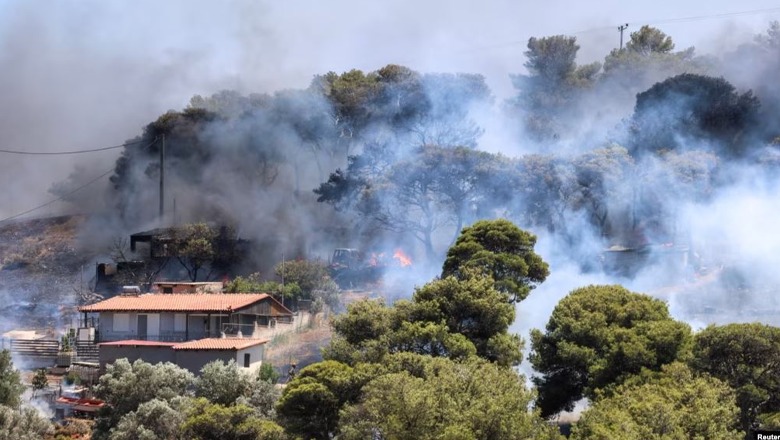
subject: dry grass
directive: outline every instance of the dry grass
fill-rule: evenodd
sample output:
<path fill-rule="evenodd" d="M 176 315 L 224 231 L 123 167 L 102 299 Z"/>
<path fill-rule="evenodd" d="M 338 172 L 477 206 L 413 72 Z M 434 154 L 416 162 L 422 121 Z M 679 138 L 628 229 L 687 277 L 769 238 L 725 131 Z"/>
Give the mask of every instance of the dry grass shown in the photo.
<path fill-rule="evenodd" d="M 76 239 L 78 230 L 85 218 L 81 216 L 63 216 L 43 219 L 15 222 L 0 227 L 0 268 L 7 270 L 11 269 L 26 268 L 33 270 L 37 268 L 44 268 L 59 261 L 65 262 L 73 260 L 76 253 Z"/>
<path fill-rule="evenodd" d="M 269 344 L 265 356 L 265 361 L 273 365 L 282 376 L 280 381 L 284 382 L 291 363 L 296 363 L 299 370 L 305 366 L 322 360 L 321 349 L 330 342 L 332 331 L 328 321 L 324 319 L 313 319 L 312 326 L 300 332 L 280 335 L 274 338 Z M 318 314 L 317 318 L 323 316 Z"/>

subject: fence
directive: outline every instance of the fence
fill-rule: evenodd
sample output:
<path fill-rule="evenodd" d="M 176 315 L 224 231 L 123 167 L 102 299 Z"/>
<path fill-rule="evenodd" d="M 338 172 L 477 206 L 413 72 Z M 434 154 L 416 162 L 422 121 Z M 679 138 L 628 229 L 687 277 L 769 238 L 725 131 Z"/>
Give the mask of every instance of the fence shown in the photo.
<path fill-rule="evenodd" d="M 96 343 L 89 341 L 75 341 L 75 345 L 77 357 L 80 361 L 87 362 L 91 362 L 95 363 L 99 362 L 99 349 Z"/>
<path fill-rule="evenodd" d="M 273 325 L 265 326 L 256 325 L 254 329 L 253 338 L 263 338 L 270 339 L 283 334 L 293 332 L 298 332 L 309 326 L 312 316 L 309 312 L 303 311 L 299 311 L 294 317 L 292 322 L 288 323 L 282 322 L 275 322 Z"/>
<path fill-rule="evenodd" d="M 16 363 L 20 363 L 19 367 L 28 368 L 41 368 L 53 366 L 57 360 L 59 349 L 59 340 L 53 339 L 0 339 L 0 350 L 9 350 Z"/>

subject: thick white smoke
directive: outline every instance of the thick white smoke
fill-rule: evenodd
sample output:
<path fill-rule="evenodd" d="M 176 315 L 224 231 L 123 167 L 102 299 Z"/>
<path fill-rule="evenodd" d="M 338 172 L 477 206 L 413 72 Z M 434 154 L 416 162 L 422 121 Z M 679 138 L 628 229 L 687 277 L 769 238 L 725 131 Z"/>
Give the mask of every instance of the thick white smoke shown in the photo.
<path fill-rule="evenodd" d="M 183 109 L 193 94 L 208 95 L 227 88 L 245 95 L 306 88 L 314 75 L 356 69 L 372 71 L 392 62 L 423 72 L 466 72 L 483 74 L 496 99 L 494 107 L 474 109 L 473 117 L 485 130 L 478 148 L 515 157 L 526 153 L 577 154 L 613 139 L 617 123 L 631 115 L 635 96 L 623 90 L 599 90 L 581 103 L 584 118 L 570 121 L 573 136 L 550 147 L 516 139 L 516 121 L 504 119 L 500 105 L 515 93 L 508 74 L 525 73 L 523 52 L 530 36 L 576 35 L 581 48 L 578 64 L 599 61 L 618 44 L 617 25 L 628 21 L 632 32 L 645 23 L 656 24 L 675 39 L 677 50 L 696 45 L 697 53 L 721 56 L 764 30 L 777 11 L 707 18 L 720 12 L 735 12 L 734 2 L 714 1 L 703 11 L 701 5 L 667 1 L 628 5 L 614 0 L 595 6 L 560 0 L 532 5 L 506 0 L 492 2 L 454 1 L 369 3 L 354 1 L 257 2 L 145 1 L 122 4 L 93 1 L 73 5 L 41 4 L 11 0 L 0 3 L 0 115 L 0 148 L 31 151 L 55 151 L 115 145 L 134 136 L 167 109 Z M 762 187 L 741 176 L 708 203 L 674 206 L 681 224 L 691 231 L 690 246 L 714 263 L 711 270 L 734 263 L 761 288 L 774 281 L 772 220 L 777 200 L 773 195 L 774 179 Z M 326 258 L 332 247 L 355 244 L 308 241 L 314 230 L 325 235 L 322 225 L 342 220 L 331 211 L 291 210 L 292 199 L 245 186 L 228 146 L 235 127 L 215 127 L 211 136 L 227 139 L 224 154 L 212 160 L 202 179 L 219 183 L 220 190 L 204 194 L 171 174 L 169 198 L 176 197 L 178 217 L 198 219 L 200 205 L 231 212 L 245 236 L 289 240 L 304 252 Z M 543 326 L 556 301 L 572 289 L 589 283 L 620 282 L 638 291 L 664 291 L 664 283 L 648 269 L 633 281 L 583 273 L 582 266 L 597 267 L 598 251 L 607 245 L 579 218 L 569 229 L 580 234 L 577 248 L 563 246 L 540 231 L 539 250 L 551 264 L 552 276 L 519 307 L 517 331 Z M 77 170 L 75 184 L 110 169 L 117 157 L 115 150 L 94 155 L 59 158 L 2 156 L 0 166 L 0 216 L 5 218 L 53 198 L 46 190 Z M 322 171 L 314 163 L 301 161 L 298 182 L 289 168 L 280 176 L 290 193 L 301 190 L 315 206 L 310 190 L 323 180 Z M 88 189 L 81 205 L 54 205 L 54 209 L 89 210 L 107 206 L 105 181 Z M 131 203 L 154 224 L 155 186 L 138 191 Z M 712 72 L 745 80 L 737 85 L 743 89 L 766 85 L 766 75 L 744 76 L 736 68 Z M 683 317 L 691 313 L 685 295 L 667 294 L 674 311 Z M 771 2 L 756 0 L 738 5 L 742 12 L 776 7 Z M 451 230 L 435 238 L 440 253 L 450 243 Z M 752 310 L 772 303 L 753 297 L 744 303 Z M 301 143 L 297 137 L 280 129 L 279 138 L 289 137 L 291 148 Z M 344 161 L 324 164 L 325 176 Z M 140 180 L 146 179 L 144 168 L 131 170 Z M 712 299 L 730 296 L 726 289 Z M 713 305 L 714 310 L 730 310 L 727 306 Z"/>

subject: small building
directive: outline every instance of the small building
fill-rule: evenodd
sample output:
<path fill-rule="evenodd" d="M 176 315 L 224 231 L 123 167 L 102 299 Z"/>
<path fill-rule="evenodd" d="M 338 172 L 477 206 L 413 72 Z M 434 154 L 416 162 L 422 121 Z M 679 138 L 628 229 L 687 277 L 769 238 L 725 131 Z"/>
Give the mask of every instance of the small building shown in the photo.
<path fill-rule="evenodd" d="M 144 243 L 149 245 L 149 254 L 151 258 L 166 258 L 172 256 L 171 251 L 175 233 L 175 228 L 157 228 L 151 230 L 140 232 L 130 235 L 130 248 L 132 252 L 137 252 L 137 243 Z"/>
<path fill-rule="evenodd" d="M 205 364 L 214 360 L 221 360 L 226 363 L 233 359 L 239 367 L 254 373 L 261 365 L 264 358 L 264 349 L 268 340 L 262 339 L 211 338 L 181 343 L 172 347 L 176 357 L 176 364 L 197 374 Z"/>
<path fill-rule="evenodd" d="M 176 256 L 176 246 L 177 236 L 186 233 L 186 226 L 175 226 L 164 228 L 159 228 L 135 233 L 130 235 L 130 249 L 133 253 L 141 251 L 139 244 L 143 244 L 151 259 L 165 259 Z M 248 253 L 251 243 L 247 240 L 239 238 L 231 228 L 226 225 L 208 225 L 216 235 L 213 243 L 216 255 L 232 255 L 240 259 Z"/>
<path fill-rule="evenodd" d="M 117 359 L 126 358 L 131 363 L 139 359 L 150 363 L 171 362 L 198 375 L 203 366 L 212 361 L 220 360 L 226 363 L 233 359 L 239 367 L 250 372 L 255 372 L 261 365 L 264 358 L 264 348 L 268 339 L 225 338 L 207 338 L 199 340 L 177 343 L 153 341 L 131 340 L 108 342 L 99 344 L 101 371 L 108 364 L 114 363 Z"/>
<path fill-rule="evenodd" d="M 279 324 L 289 324 L 293 322 L 293 313 L 280 302 L 267 294 L 141 294 L 121 295 L 90 305 L 80 307 L 79 312 L 83 313 L 85 326 L 94 321 L 98 322 L 94 339 L 98 342 L 133 340 L 180 342 L 225 336 L 248 337 L 261 334 L 264 329 L 272 328 Z M 97 321 L 89 317 L 98 313 Z"/>

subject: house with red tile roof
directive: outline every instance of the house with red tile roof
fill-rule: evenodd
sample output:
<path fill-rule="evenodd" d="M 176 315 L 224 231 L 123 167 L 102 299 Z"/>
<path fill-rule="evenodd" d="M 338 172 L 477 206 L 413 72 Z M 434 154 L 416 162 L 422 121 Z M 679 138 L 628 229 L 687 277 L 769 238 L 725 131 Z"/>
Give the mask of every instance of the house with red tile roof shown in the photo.
<path fill-rule="evenodd" d="M 280 326 L 291 326 L 295 315 L 279 301 L 265 293 L 243 294 L 206 294 L 202 293 L 174 294 L 149 293 L 119 295 L 94 304 L 79 307 L 79 312 L 83 314 L 84 323 L 96 322 L 95 341 L 98 345 L 98 356 L 101 369 L 121 358 L 126 358 L 132 362 L 139 359 L 152 363 L 172 362 L 197 374 L 206 363 L 216 360 L 227 362 L 232 359 L 242 368 L 254 370 L 260 366 L 264 356 L 264 346 L 268 339 L 263 337 L 269 328 Z"/>
<path fill-rule="evenodd" d="M 127 340 L 143 340 L 169 342 L 181 342 L 206 338 L 218 338 L 224 335 L 250 338 L 261 333 L 265 329 L 281 324 L 290 324 L 293 320 L 293 312 L 273 297 L 265 293 L 245 294 L 162 294 L 148 293 L 116 296 L 94 304 L 79 307 L 79 312 L 83 314 L 84 322 L 97 322 L 95 339 L 99 342 Z"/>

